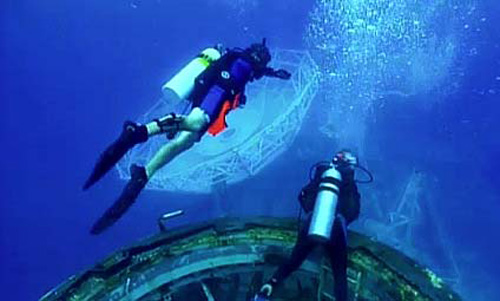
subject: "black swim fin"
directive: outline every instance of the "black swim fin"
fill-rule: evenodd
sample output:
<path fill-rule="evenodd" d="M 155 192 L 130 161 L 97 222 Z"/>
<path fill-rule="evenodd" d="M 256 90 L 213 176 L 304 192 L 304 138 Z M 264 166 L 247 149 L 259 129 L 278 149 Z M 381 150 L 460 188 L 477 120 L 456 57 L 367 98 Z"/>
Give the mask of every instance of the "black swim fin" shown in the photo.
<path fill-rule="evenodd" d="M 106 210 L 106 211 L 97 221 L 92 227 L 90 233 L 96 235 L 98 235 L 118 221 L 133 204 L 142 190 L 146 185 L 148 181 L 147 175 L 144 167 L 136 165 L 131 165 L 131 178 L 123 190 L 120 196 L 111 207 Z"/>
<path fill-rule="evenodd" d="M 137 124 L 130 121 L 125 121 L 122 132 L 119 138 L 102 153 L 93 170 L 90 176 L 85 183 L 82 190 L 86 190 L 89 188 L 104 176 L 132 147 L 139 143 L 147 141 L 148 135 L 146 126 Z"/>

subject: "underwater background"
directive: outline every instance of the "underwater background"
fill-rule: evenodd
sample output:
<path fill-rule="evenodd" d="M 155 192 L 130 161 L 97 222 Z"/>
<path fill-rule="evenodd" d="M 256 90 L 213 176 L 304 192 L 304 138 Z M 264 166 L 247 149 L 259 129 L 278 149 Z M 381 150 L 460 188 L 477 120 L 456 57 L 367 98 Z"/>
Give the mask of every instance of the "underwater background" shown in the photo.
<path fill-rule="evenodd" d="M 306 181 L 309 168 L 314 162 L 331 158 L 336 150 L 347 147 L 357 152 L 361 161 L 375 176 L 375 183 L 360 186 L 362 197 L 362 215 L 352 228 L 379 238 L 433 269 L 467 300 L 498 300 L 500 277 L 499 211 L 500 127 L 500 3 L 495 0 L 443 0 L 439 1 L 387 0 L 273 0 L 206 0 L 65 1 L 3 0 L 0 15 L 0 103 L 1 161 L 0 200 L 0 282 L 3 300 L 35 300 L 70 276 L 88 268 L 114 250 L 157 232 L 156 219 L 165 212 L 182 209 L 187 213 L 168 225 L 183 225 L 223 216 L 247 216 L 252 215 L 297 216 L 296 194 Z M 146 190 L 124 218 L 102 236 L 89 235 L 90 226 L 118 195 L 124 184 L 114 171 L 93 189 L 83 194 L 81 187 L 99 154 L 118 134 L 125 119 L 135 119 L 159 99 L 161 85 L 202 49 L 220 42 L 229 47 L 244 47 L 264 37 L 271 48 L 308 50 L 320 68 L 320 90 L 313 101 L 295 141 L 285 152 L 256 175 L 228 187 L 223 201 L 213 194 L 196 194 Z M 393 211 L 410 218 L 404 235 L 384 236 L 385 227 Z M 416 206 L 397 206 L 407 188 L 412 185 L 421 187 Z"/>

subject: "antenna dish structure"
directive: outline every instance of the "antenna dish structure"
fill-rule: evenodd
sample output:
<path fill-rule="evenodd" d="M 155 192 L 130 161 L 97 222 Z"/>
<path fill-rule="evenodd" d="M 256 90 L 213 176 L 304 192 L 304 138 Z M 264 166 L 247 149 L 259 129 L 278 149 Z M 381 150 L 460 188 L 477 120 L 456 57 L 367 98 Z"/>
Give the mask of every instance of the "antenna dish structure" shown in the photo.
<path fill-rule="evenodd" d="M 303 119 L 318 89 L 319 70 L 307 51 L 289 50 L 273 50 L 271 64 L 273 68 L 283 68 L 293 74 L 289 82 L 273 78 L 265 78 L 249 84 L 246 89 L 247 103 L 245 109 L 232 111 L 227 118 L 228 128 L 216 138 L 206 135 L 192 149 L 181 155 L 155 174 L 147 185 L 147 189 L 201 193 L 210 193 L 215 184 L 232 184 L 254 175 L 284 152 L 290 146 L 301 127 Z M 146 164 L 160 147 L 169 141 L 164 138 L 158 137 L 134 149 L 116 165 L 121 179 L 130 179 L 129 166 L 133 163 Z M 171 112 L 179 113 L 179 106 L 161 98 L 152 108 L 139 118 L 139 121 L 145 123 Z"/>

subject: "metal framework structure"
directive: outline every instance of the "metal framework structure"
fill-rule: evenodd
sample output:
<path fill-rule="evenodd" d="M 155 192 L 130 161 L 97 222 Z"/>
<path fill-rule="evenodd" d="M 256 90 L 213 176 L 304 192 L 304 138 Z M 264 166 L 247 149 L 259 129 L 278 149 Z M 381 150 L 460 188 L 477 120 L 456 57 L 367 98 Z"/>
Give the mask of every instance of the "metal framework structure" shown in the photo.
<path fill-rule="evenodd" d="M 304 117 L 317 91 L 319 70 L 307 51 L 292 50 L 274 50 L 272 64 L 276 68 L 284 68 L 292 73 L 291 81 L 283 81 L 271 78 L 265 78 L 248 86 L 247 91 L 248 103 L 245 109 L 232 112 L 228 117 L 229 128 L 217 137 L 206 137 L 185 154 L 176 159 L 164 169 L 159 171 L 149 182 L 147 188 L 156 190 L 185 191 L 201 193 L 209 193 L 214 185 L 224 182 L 228 184 L 235 183 L 255 174 L 281 154 L 290 146 L 300 129 Z M 135 149 L 118 164 L 119 175 L 123 179 L 129 179 L 129 167 L 131 163 L 146 163 L 166 141 L 158 138 Z M 148 121 L 173 111 L 174 107 L 161 99 L 140 120 Z"/>
<path fill-rule="evenodd" d="M 428 189 L 426 183 L 427 179 L 424 173 L 413 170 L 407 181 L 400 198 L 388 215 L 382 214 L 383 210 L 374 210 L 374 216 L 366 219 L 361 223 L 361 231 L 368 234 L 375 239 L 385 243 L 426 264 L 439 274 L 446 283 L 458 289 L 460 285 L 462 277 L 453 253 L 445 236 L 434 207 L 431 201 L 427 201 L 424 190 Z M 418 245 L 418 241 L 422 239 L 421 226 L 432 227 L 433 233 L 426 236 L 432 236 L 433 242 L 437 247 L 433 249 L 433 253 L 441 253 L 441 258 L 437 259 L 430 255 L 426 247 L 422 245 Z"/>

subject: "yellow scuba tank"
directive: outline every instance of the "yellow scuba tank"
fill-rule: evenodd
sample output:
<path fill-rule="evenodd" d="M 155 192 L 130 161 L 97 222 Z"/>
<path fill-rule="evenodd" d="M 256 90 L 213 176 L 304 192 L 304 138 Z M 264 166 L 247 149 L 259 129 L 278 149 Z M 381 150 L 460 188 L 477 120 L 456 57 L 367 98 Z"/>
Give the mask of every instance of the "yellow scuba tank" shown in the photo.
<path fill-rule="evenodd" d="M 210 64 L 219 59 L 222 55 L 216 48 L 208 48 L 204 50 L 194 59 L 183 68 L 176 75 L 163 85 L 162 90 L 164 97 L 171 97 L 172 91 L 179 100 L 187 99 L 193 90 L 195 83 L 195 79 L 210 66 Z"/>

